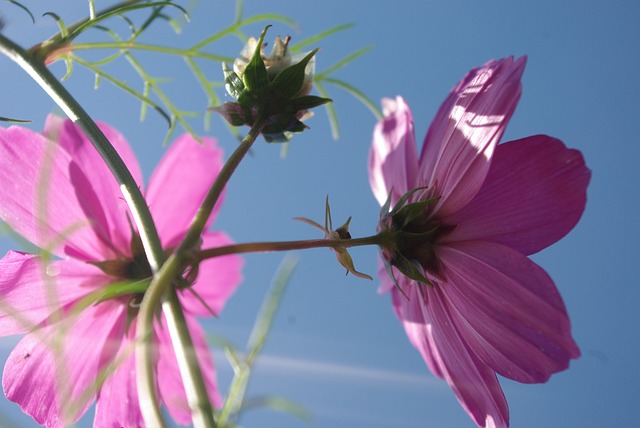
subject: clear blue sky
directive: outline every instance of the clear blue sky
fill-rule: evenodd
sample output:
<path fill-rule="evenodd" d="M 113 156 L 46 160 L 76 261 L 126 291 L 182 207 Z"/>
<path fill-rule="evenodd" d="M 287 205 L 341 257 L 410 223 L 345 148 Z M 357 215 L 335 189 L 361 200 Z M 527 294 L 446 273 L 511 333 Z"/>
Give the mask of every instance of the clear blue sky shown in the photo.
<path fill-rule="evenodd" d="M 282 0 L 267 2 L 246 0 L 245 15 L 269 12 L 285 13 L 299 23 L 299 29 L 276 23 L 266 39 L 291 33 L 294 42 L 344 22 L 356 26 L 318 43 L 317 67 L 320 71 L 360 47 L 372 45 L 371 52 L 335 74 L 376 100 L 402 94 L 413 110 L 419 142 L 448 90 L 471 68 L 496 57 L 528 55 L 521 100 L 503 141 L 540 133 L 551 135 L 582 151 L 593 173 L 586 211 L 580 223 L 563 241 L 532 257 L 552 275 L 566 303 L 583 356 L 543 385 L 523 385 L 503 380 L 514 427 L 640 427 L 639 311 L 640 291 L 640 167 L 640 138 L 635 130 L 639 119 L 640 3 L 633 1 L 494 1 L 456 0 L 392 1 Z M 393 314 L 388 297 L 376 295 L 377 283 L 347 276 L 328 250 L 304 251 L 250 388 L 250 395 L 275 394 L 294 399 L 315 414 L 310 426 L 391 427 L 473 427 L 444 381 L 434 379 Z M 280 160 L 279 147 L 259 143 L 231 181 L 216 227 L 224 229 L 238 241 L 299 239 L 317 237 L 316 231 L 290 218 L 300 216 L 322 220 L 325 195 L 330 195 L 335 223 L 352 216 L 351 230 L 354 237 L 374 233 L 379 208 L 369 189 L 366 165 L 375 118 L 362 105 L 336 87 L 330 89 L 339 116 L 342 136 L 334 142 L 322 110 L 308 122 L 312 129 L 294 138 L 287 160 Z M 91 75 L 78 67 L 66 84 L 95 118 L 110 123 L 124 133 L 140 157 L 147 177 L 164 150 L 161 144 L 166 128 L 161 119 L 151 111 L 146 122 L 138 123 L 138 103 L 105 83 L 95 92 Z M 245 280 L 219 319 L 206 326 L 241 347 L 247 339 L 253 319 L 282 255 L 256 255 L 246 257 Z M 0 116 L 30 118 L 38 131 L 54 104 L 12 63 L 0 57 Z M 181 35 L 175 36 L 160 24 L 144 41 L 185 46 L 230 23 L 234 14 L 231 0 L 207 1 L 201 3 Z M 5 34 L 27 47 L 56 31 L 54 21 L 42 17 L 42 1 L 23 1 L 35 11 L 36 25 L 18 8 L 4 2 L 0 11 L 6 22 Z M 185 109 L 202 111 L 207 105 L 182 60 L 171 60 L 153 69 L 157 75 L 175 79 L 165 87 Z M 240 422 L 246 427 L 301 427 L 307 425 L 287 415 L 255 410 Z M 71 23 L 86 12 L 86 0 L 55 1 L 55 10 Z M 367 248 L 352 251 L 357 269 L 375 275 L 377 249 Z M 228 155 L 237 143 L 216 117 L 209 132 L 217 137 Z M 32 423 L 3 398 L 0 410 L 22 427 Z M 215 53 L 234 56 L 242 46 L 233 38 L 212 46 Z M 219 351 L 216 358 L 223 391 L 232 372 Z M 3 363 L 16 339 L 0 339 L 0 357 Z M 111 67 L 132 82 L 137 78 L 121 63 Z M 8 239 L 0 237 L 0 252 L 16 246 Z M 212 63 L 208 71 L 212 80 L 220 67 Z M 65 73 L 62 63 L 52 67 L 60 77 Z M 203 133 L 202 121 L 195 118 L 192 126 Z M 250 27 L 257 36 L 263 23 Z M 163 57 L 142 55 L 145 60 Z"/>

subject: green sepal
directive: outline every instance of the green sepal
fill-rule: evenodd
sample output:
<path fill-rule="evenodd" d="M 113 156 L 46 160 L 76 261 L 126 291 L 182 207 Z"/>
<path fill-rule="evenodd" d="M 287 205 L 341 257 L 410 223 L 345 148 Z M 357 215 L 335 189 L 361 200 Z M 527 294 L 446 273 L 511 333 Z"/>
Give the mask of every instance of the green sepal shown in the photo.
<path fill-rule="evenodd" d="M 96 262 L 89 261 L 87 263 L 97 267 L 109 276 L 118 278 L 118 277 L 122 278 L 127 276 L 127 269 L 130 262 L 129 260 L 121 259 L 115 259 L 113 260 L 108 260 Z"/>
<path fill-rule="evenodd" d="M 406 226 L 414 220 L 421 215 L 423 215 L 428 206 L 432 204 L 437 201 L 437 198 L 431 198 L 423 201 L 412 203 L 407 204 L 400 208 L 396 211 L 391 214 L 395 224 L 396 221 L 400 221 L 401 223 L 395 225 L 401 228 Z"/>
<path fill-rule="evenodd" d="M 246 90 L 241 93 L 237 99 L 237 104 L 238 104 L 244 108 L 255 108 L 256 106 L 255 94 L 254 94 L 247 90 Z"/>
<path fill-rule="evenodd" d="M 105 301 L 126 295 L 132 295 L 144 293 L 147 289 L 150 283 L 151 279 L 149 279 L 135 281 L 127 280 L 112 283 L 100 289 L 101 293 L 97 296 L 96 303 Z"/>
<path fill-rule="evenodd" d="M 408 299 L 408 297 L 405 292 L 400 286 L 398 283 L 394 273 L 391 265 L 387 260 L 383 259 L 383 264 L 390 278 L 391 278 L 394 285 L 400 292 L 404 297 Z"/>
<path fill-rule="evenodd" d="M 390 263 L 400 271 L 404 275 L 408 278 L 421 283 L 431 286 L 434 285 L 427 279 L 424 276 L 420 271 L 414 264 L 399 253 L 396 253 Z"/>
<path fill-rule="evenodd" d="M 391 205 L 391 200 L 393 192 L 393 188 L 391 188 L 385 202 L 382 206 L 379 215 L 379 219 L 381 220 L 386 216 L 389 214 Z"/>
<path fill-rule="evenodd" d="M 222 115 L 232 126 L 240 126 L 248 124 L 246 114 L 243 108 L 237 103 L 226 102 L 221 106 L 211 108 L 212 111 L 215 111 Z"/>
<path fill-rule="evenodd" d="M 302 122 L 294 117 L 296 116 L 289 114 L 284 114 L 273 116 L 269 119 L 268 124 L 264 126 L 262 132 L 266 142 L 281 142 L 290 141 L 292 133 L 299 133 L 309 128 Z"/>
<path fill-rule="evenodd" d="M 238 76 L 227 64 L 223 62 L 223 72 L 225 79 L 225 89 L 234 99 L 238 99 L 245 90 L 245 86 L 241 79 Z"/>
<path fill-rule="evenodd" d="M 292 110 L 296 111 L 304 110 L 308 110 L 327 103 L 332 102 L 332 99 L 319 97 L 318 96 L 306 95 L 307 96 L 298 97 L 291 100 L 288 104 Z"/>
<path fill-rule="evenodd" d="M 270 143 L 285 143 L 291 140 L 292 136 L 292 134 L 283 132 L 265 133 L 264 130 L 262 134 L 265 141 L 265 142 Z"/>
<path fill-rule="evenodd" d="M 337 228 L 334 232 L 337 233 L 339 238 L 342 239 L 350 239 L 352 238 L 350 233 L 348 229 L 352 217 L 350 216 L 343 225 Z"/>
<path fill-rule="evenodd" d="M 402 233 L 402 238 L 403 244 L 407 244 L 416 242 L 420 242 L 433 237 L 436 233 L 440 230 L 438 226 L 436 226 L 425 232 L 417 233 L 408 232 L 404 231 Z"/>
<path fill-rule="evenodd" d="M 426 188 L 428 187 L 424 186 L 423 187 L 419 187 L 411 190 L 407 192 L 403 195 L 400 198 L 394 206 L 391 212 L 393 214 L 403 207 L 411 196 L 418 191 L 428 189 Z M 390 199 L 391 195 L 390 193 L 389 197 Z"/>
<path fill-rule="evenodd" d="M 256 49 L 251 59 L 247 65 L 243 77 L 244 85 L 248 91 L 258 94 L 262 93 L 268 89 L 270 83 L 266 66 L 262 58 L 261 53 L 265 35 L 270 25 L 268 25 L 263 30 L 256 45 Z"/>
<path fill-rule="evenodd" d="M 271 84 L 272 90 L 284 99 L 290 99 L 299 94 L 303 87 L 305 78 L 305 70 L 307 65 L 320 48 L 317 48 L 308 54 L 299 62 L 290 66 L 279 73 L 276 76 Z"/>

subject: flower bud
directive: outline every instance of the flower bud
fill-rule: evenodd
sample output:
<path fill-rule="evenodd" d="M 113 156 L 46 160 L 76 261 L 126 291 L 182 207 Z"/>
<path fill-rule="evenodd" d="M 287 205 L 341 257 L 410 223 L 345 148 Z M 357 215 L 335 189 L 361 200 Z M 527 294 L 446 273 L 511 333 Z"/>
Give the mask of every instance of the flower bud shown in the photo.
<path fill-rule="evenodd" d="M 293 133 L 301 132 L 308 127 L 301 121 L 311 115 L 308 110 L 331 101 L 330 99 L 308 95 L 311 90 L 317 49 L 305 54 L 292 56 L 288 49 L 289 37 L 282 39 L 278 36 L 270 55 L 264 54 L 263 41 L 268 27 L 266 27 L 257 41 L 253 38 L 249 39 L 231 68 L 227 64 L 223 64 L 226 90 L 237 102 L 227 102 L 214 109 L 224 116 L 226 120 L 234 126 L 248 125 L 253 126 L 258 119 L 263 122 L 262 133 L 267 142 L 288 141 Z"/>

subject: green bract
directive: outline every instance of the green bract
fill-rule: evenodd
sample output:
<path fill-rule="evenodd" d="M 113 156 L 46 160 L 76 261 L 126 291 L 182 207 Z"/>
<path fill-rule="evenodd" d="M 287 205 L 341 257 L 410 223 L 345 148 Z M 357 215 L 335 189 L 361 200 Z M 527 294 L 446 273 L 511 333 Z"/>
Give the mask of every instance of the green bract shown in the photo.
<path fill-rule="evenodd" d="M 262 133 L 266 141 L 271 142 L 289 141 L 293 133 L 302 132 L 307 126 L 301 121 L 312 115 L 310 109 L 331 101 L 330 99 L 310 95 L 315 65 L 314 57 L 318 49 L 297 57 L 292 56 L 287 48 L 289 39 L 282 40 L 278 35 L 270 55 L 265 55 L 263 51 L 263 41 L 268 27 L 266 27 L 257 41 L 253 38 L 249 40 L 236 60 L 232 69 L 224 62 L 223 69 L 226 90 L 237 102 L 227 102 L 213 109 L 224 116 L 226 120 L 234 126 L 253 126 L 258 118 L 264 121 Z"/>
<path fill-rule="evenodd" d="M 379 233 L 389 237 L 381 247 L 383 262 L 393 281 L 397 285 L 391 266 L 395 267 L 404 275 L 410 279 L 430 286 L 433 284 L 422 274 L 425 267 L 434 265 L 437 261 L 434 254 L 434 245 L 437 238 L 448 227 L 432 222 L 428 213 L 429 207 L 440 198 L 421 198 L 416 202 L 408 202 L 410 197 L 416 193 L 426 190 L 425 186 L 409 191 L 401 197 L 390 211 L 391 194 L 380 211 L 380 218 Z M 435 267 L 432 271 L 439 271 Z"/>
<path fill-rule="evenodd" d="M 328 196 L 325 203 L 325 224 L 323 226 L 316 222 L 307 218 L 301 217 L 296 217 L 295 219 L 310 225 L 322 231 L 325 235 L 325 239 L 338 240 L 351 240 L 351 235 L 348 229 L 351 220 L 350 216 L 344 224 L 335 230 L 333 228 Z M 350 271 L 354 275 L 360 278 L 372 280 L 371 276 L 357 271 L 355 267 L 352 259 L 346 247 L 337 246 L 332 248 L 336 255 L 338 261 L 346 270 L 347 275 Z"/>

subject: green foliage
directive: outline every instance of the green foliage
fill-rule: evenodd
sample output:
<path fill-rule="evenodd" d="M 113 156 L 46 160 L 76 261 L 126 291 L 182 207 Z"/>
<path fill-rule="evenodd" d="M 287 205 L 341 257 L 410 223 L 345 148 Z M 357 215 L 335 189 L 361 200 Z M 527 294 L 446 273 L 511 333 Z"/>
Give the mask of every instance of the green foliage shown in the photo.
<path fill-rule="evenodd" d="M 75 64 L 95 74 L 96 89 L 105 80 L 134 97 L 141 103 L 140 118 L 145 120 L 147 108 L 151 108 L 167 120 L 168 128 L 165 142 L 169 140 L 179 127 L 198 138 L 190 122 L 193 117 L 202 117 L 207 128 L 210 121 L 210 110 L 223 106 L 217 90 L 230 83 L 219 76 L 208 77 L 209 71 L 219 68 L 202 65 L 201 61 L 222 63 L 233 61 L 233 57 L 211 53 L 211 47 L 221 39 L 231 35 L 244 43 L 248 38 L 243 30 L 249 25 L 261 22 L 279 22 L 292 27 L 297 27 L 297 23 L 290 18 L 282 15 L 270 13 L 243 17 L 243 1 L 236 1 L 236 12 L 231 24 L 190 46 L 184 47 L 163 46 L 140 42 L 140 38 L 147 29 L 158 22 L 167 24 L 176 32 L 181 31 L 183 22 L 189 22 L 189 11 L 174 1 L 152 1 L 134 0 L 124 1 L 101 11 L 95 11 L 94 2 L 89 0 L 90 17 L 68 26 L 61 17 L 51 12 L 45 14 L 57 21 L 59 32 L 31 49 L 31 53 L 47 63 L 63 59 L 68 67 L 64 79 L 72 75 Z M 151 70 L 152 65 L 147 65 L 138 59 L 139 52 L 152 52 L 182 58 L 206 97 L 208 108 L 195 111 L 181 107 L 167 94 L 165 87 L 170 84 L 166 76 L 158 75 L 159 70 Z M 380 113 L 376 105 L 361 92 L 351 85 L 333 77 L 334 73 L 371 49 L 366 47 L 356 51 L 314 76 L 314 81 L 320 97 L 311 96 L 297 102 L 306 109 L 319 104 L 322 98 L 330 98 L 326 85 L 339 87 L 361 101 L 379 118 Z M 305 39 L 290 47 L 292 52 L 301 52 L 302 48 L 320 42 L 325 38 L 350 28 L 352 24 L 342 24 Z M 110 71 L 108 65 L 119 60 L 126 60 L 141 79 L 138 84 L 127 81 Z M 339 138 L 339 129 L 335 107 L 330 103 L 325 105 L 334 138 Z M 105 33 L 110 41 L 86 41 L 79 37 L 90 30 Z M 107 57 L 97 60 L 88 60 L 80 55 L 86 51 L 109 51 Z M 118 22 L 124 21 L 129 29 L 122 35 L 113 29 Z M 241 134 L 233 125 L 227 124 L 231 133 L 240 140 Z M 7 0 L 29 13 L 28 9 L 16 1 Z M 278 128 L 285 119 L 280 117 L 272 127 Z M 291 126 L 291 130 L 303 130 L 305 125 Z M 140 13 L 147 11 L 147 16 L 140 20 Z M 287 81 L 285 86 L 292 87 L 294 82 Z M 285 75 L 280 80 L 293 77 Z"/>
<path fill-rule="evenodd" d="M 225 402 L 216 419 L 219 427 L 226 428 L 237 426 L 238 421 L 243 412 L 257 408 L 264 407 L 285 412 L 304 420 L 309 420 L 310 416 L 307 410 L 289 400 L 275 396 L 264 396 L 247 399 L 245 395 L 252 371 L 253 365 L 263 348 L 274 321 L 288 284 L 298 262 L 296 256 L 286 256 L 281 263 L 275 276 L 270 289 L 265 297 L 262 307 L 256 319 L 245 350 L 243 354 L 230 343 L 224 342 L 224 348 L 235 375 L 230 386 Z"/>
<path fill-rule="evenodd" d="M 0 121 L 14 123 L 29 123 L 32 121 L 30 120 L 22 119 L 18 119 L 5 117 L 0 117 Z"/>
<path fill-rule="evenodd" d="M 348 240 L 352 238 L 348 229 L 351 220 L 350 216 L 343 225 L 334 230 L 332 220 L 328 195 L 325 202 L 325 219 L 324 226 L 310 219 L 302 217 L 293 218 L 303 222 L 323 232 L 325 236 L 325 239 L 340 240 Z M 372 280 L 372 276 L 356 271 L 352 258 L 347 249 L 343 246 L 336 246 L 331 249 L 335 252 L 338 261 L 346 270 L 346 274 L 351 273 L 360 278 Z"/>
<path fill-rule="evenodd" d="M 5 0 L 5 1 L 14 5 L 18 7 L 27 13 L 30 17 L 33 23 L 35 24 L 35 18 L 31 11 L 25 6 L 20 3 L 20 2 L 13 0 Z"/>

